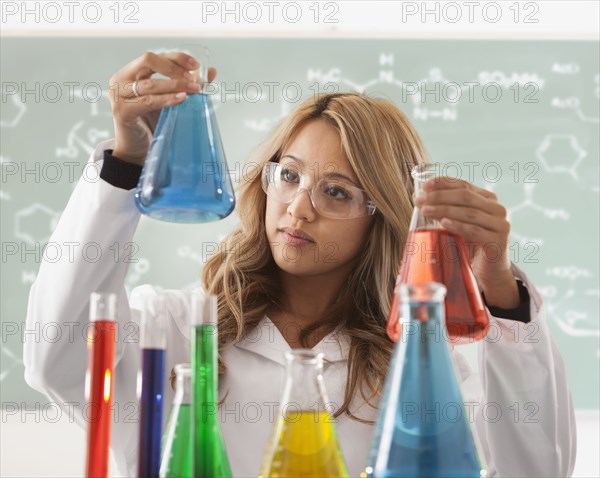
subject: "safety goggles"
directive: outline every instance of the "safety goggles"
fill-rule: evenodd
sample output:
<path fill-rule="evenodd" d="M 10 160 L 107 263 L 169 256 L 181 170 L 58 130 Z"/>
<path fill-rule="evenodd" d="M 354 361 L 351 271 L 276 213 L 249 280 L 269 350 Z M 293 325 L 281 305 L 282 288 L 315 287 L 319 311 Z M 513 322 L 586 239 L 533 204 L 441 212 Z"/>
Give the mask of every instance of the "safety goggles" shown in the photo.
<path fill-rule="evenodd" d="M 345 179 L 337 177 L 325 177 L 321 179 L 311 188 L 306 187 L 308 181 L 295 163 L 282 164 L 270 161 L 265 164 L 262 173 L 262 188 L 269 197 L 281 203 L 290 203 L 303 191 L 307 191 L 313 207 L 322 216 L 335 219 L 348 219 L 366 216 L 375 214 L 376 206 L 364 190 L 358 188 Z"/>

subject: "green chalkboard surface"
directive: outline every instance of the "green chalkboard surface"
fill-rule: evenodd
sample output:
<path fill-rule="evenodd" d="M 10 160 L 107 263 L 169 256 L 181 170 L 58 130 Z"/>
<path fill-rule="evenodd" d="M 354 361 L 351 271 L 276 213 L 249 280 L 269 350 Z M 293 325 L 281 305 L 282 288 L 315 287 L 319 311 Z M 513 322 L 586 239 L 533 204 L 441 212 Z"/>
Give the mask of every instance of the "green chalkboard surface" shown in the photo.
<path fill-rule="evenodd" d="M 358 90 L 393 100 L 410 117 L 420 134 L 432 160 L 445 164 L 447 175 L 457 175 L 494 191 L 509 211 L 512 226 L 511 257 L 535 283 L 545 299 L 548 322 L 566 362 L 577 409 L 598 409 L 599 315 L 599 44 L 591 41 L 510 41 L 371 39 L 300 39 L 206 38 L 201 41 L 212 50 L 212 64 L 219 69 L 213 100 L 234 183 L 243 173 L 252 150 L 299 101 L 319 91 Z M 2 343 L 0 379 L 2 402 L 42 403 L 45 399 L 29 388 L 23 380 L 22 339 L 29 287 L 36 277 L 44 246 L 95 144 L 113 135 L 107 91 L 109 78 L 120 67 L 145 51 L 176 48 L 183 41 L 172 38 L 34 38 L 4 37 L 1 44 L 2 101 L 1 125 L 2 289 Z M 174 225 L 142 219 L 135 238 L 138 248 L 125 283 L 129 289 L 146 282 L 169 288 L 189 288 L 197 284 L 202 263 L 237 220 L 235 214 L 223 221 L 206 225 Z M 52 331 L 32 331 L 41 338 Z"/>

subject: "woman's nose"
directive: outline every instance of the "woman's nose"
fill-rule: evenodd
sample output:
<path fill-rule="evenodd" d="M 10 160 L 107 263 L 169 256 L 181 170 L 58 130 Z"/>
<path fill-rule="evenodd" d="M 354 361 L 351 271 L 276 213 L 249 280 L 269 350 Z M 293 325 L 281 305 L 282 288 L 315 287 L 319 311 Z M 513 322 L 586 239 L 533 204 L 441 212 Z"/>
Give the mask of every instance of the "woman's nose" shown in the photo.
<path fill-rule="evenodd" d="M 289 205 L 287 209 L 288 213 L 297 218 L 310 222 L 314 221 L 317 213 L 313 207 L 309 192 L 307 189 L 301 189 Z"/>

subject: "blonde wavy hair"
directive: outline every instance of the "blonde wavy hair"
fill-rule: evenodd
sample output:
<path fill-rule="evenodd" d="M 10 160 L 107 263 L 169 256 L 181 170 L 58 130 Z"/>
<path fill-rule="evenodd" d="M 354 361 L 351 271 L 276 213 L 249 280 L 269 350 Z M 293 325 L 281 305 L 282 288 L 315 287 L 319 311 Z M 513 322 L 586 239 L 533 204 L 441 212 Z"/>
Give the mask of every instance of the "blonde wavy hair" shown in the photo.
<path fill-rule="evenodd" d="M 343 403 L 335 413 L 336 417 L 343 413 L 363 422 L 350 411 L 350 403 L 358 390 L 367 403 L 380 394 L 391 357 L 393 344 L 386 334 L 386 323 L 413 207 L 412 196 L 413 189 L 410 171 L 413 166 L 426 160 L 425 150 L 417 133 L 404 114 L 390 101 L 353 92 L 321 94 L 306 100 L 277 126 L 273 134 L 256 149 L 253 160 L 253 173 L 244 177 L 238 192 L 237 209 L 240 225 L 224 239 L 218 250 L 206 263 L 202 272 L 202 283 L 206 291 L 218 297 L 218 321 L 220 350 L 238 341 L 257 326 L 270 307 L 280 304 L 280 291 L 276 265 L 272 256 L 265 228 L 266 196 L 261 187 L 261 167 L 268 161 L 276 161 L 305 124 L 314 119 L 324 119 L 338 130 L 344 152 L 361 185 L 378 207 L 371 228 L 362 249 L 356 258 L 346 286 L 328 316 L 334 325 L 343 322 L 350 339 L 347 380 Z M 225 373 L 225 366 L 219 357 L 219 373 Z"/>

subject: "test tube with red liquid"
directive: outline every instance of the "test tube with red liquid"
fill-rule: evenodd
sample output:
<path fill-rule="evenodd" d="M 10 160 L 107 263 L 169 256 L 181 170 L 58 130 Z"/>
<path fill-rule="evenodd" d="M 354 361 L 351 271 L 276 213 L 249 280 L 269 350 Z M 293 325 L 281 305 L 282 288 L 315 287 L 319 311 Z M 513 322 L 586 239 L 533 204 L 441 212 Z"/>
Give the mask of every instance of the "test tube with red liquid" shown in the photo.
<path fill-rule="evenodd" d="M 88 369 L 86 379 L 86 396 L 88 403 L 88 410 L 87 414 L 88 428 L 86 474 L 87 478 L 106 478 L 108 474 L 109 454 L 112 413 L 114 360 L 115 355 L 116 313 L 117 296 L 113 293 L 92 293 L 90 300 L 90 321 L 87 332 L 87 343 L 89 354 Z"/>

